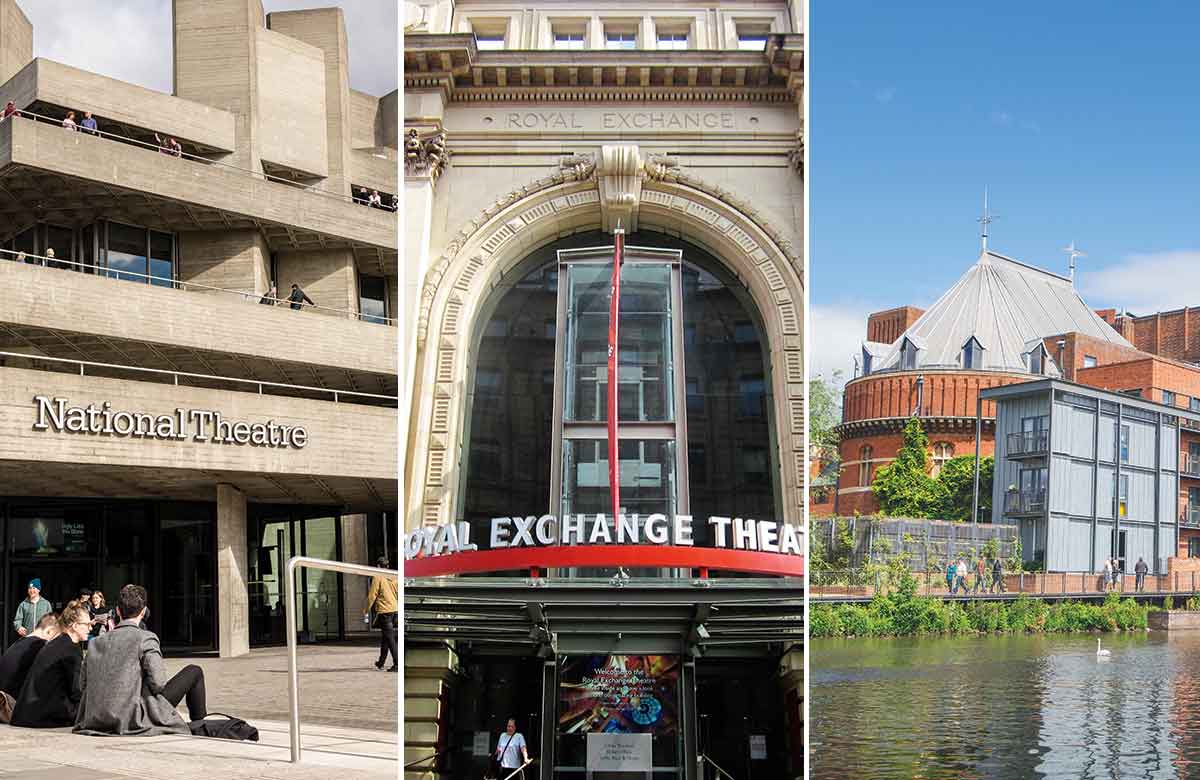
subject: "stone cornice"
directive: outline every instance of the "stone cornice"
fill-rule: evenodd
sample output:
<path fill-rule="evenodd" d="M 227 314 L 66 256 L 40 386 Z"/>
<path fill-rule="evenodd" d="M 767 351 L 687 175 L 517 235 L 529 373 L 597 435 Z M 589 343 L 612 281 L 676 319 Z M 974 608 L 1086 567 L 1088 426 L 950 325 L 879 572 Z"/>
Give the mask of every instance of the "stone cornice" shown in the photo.
<path fill-rule="evenodd" d="M 610 101 L 631 102 L 798 102 L 803 85 L 803 35 L 772 34 L 763 53 L 728 50 L 637 50 L 627 51 L 583 50 L 579 51 L 533 50 L 479 51 L 472 34 L 437 35 L 415 34 L 405 36 L 405 90 L 440 90 L 450 102 L 477 102 L 494 101 L 517 102 L 545 101 L 568 102 Z"/>
<path fill-rule="evenodd" d="M 901 432 L 912 418 L 908 417 L 868 418 L 867 419 L 844 422 L 834 427 L 834 431 L 843 439 L 888 432 Z M 926 432 L 974 429 L 975 417 L 952 416 L 923 416 L 918 418 Z M 995 417 L 981 417 L 982 428 L 987 429 L 995 425 Z"/>

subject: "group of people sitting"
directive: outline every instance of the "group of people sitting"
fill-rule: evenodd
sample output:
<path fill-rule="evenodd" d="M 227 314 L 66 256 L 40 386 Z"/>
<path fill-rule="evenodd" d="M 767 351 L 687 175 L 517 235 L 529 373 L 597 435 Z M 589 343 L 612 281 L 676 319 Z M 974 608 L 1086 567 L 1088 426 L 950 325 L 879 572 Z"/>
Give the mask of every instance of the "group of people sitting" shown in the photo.
<path fill-rule="evenodd" d="M 207 715 L 204 675 L 200 668 L 191 664 L 169 679 L 166 672 L 158 636 L 144 627 L 148 613 L 146 588 L 131 584 L 122 588 L 115 606 L 115 618 L 97 623 L 95 602 L 72 601 L 58 614 L 49 610 L 48 602 L 33 593 L 36 580 L 30 582 L 33 628 L 22 625 L 17 632 L 23 636 L 0 657 L 0 721 L 16 726 L 43 728 L 71 726 L 79 734 L 118 736 L 191 733 L 191 729 L 176 708 L 186 699 L 190 721 L 202 721 Z M 30 618 L 28 610 L 18 612 L 17 620 Z"/>

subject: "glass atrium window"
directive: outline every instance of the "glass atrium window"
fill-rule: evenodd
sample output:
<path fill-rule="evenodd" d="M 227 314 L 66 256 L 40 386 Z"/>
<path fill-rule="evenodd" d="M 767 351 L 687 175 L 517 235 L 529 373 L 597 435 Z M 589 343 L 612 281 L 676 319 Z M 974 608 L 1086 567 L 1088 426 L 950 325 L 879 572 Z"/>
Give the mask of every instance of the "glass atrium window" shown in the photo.
<path fill-rule="evenodd" d="M 585 35 L 583 31 L 555 31 L 553 48 L 557 50 L 584 50 Z"/>
<path fill-rule="evenodd" d="M 606 32 L 606 49 L 611 50 L 632 50 L 637 48 L 637 40 L 636 33 L 632 32 Z"/>
<path fill-rule="evenodd" d="M 657 48 L 660 50 L 688 50 L 688 35 L 686 31 L 669 32 L 665 31 L 659 31 L 657 38 Z"/>

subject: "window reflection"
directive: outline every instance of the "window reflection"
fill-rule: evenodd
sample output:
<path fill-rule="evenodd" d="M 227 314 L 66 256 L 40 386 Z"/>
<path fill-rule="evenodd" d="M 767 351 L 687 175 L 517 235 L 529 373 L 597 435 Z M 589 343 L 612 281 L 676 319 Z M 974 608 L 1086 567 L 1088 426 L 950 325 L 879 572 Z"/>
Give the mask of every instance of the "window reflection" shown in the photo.
<path fill-rule="evenodd" d="M 365 321 L 379 323 L 386 323 L 388 315 L 386 295 L 386 280 L 382 277 L 363 275 L 359 276 L 360 309 L 360 318 Z"/>

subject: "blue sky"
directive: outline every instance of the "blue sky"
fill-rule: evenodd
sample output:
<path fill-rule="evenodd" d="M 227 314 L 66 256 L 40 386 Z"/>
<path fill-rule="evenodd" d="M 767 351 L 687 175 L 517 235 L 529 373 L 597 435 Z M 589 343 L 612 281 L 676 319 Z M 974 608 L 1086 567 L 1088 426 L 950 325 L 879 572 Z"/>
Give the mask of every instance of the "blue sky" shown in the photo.
<path fill-rule="evenodd" d="M 1067 259 L 1061 250 L 1073 239 L 1088 256 L 1080 260 L 1076 286 L 1093 308 L 1122 307 L 1139 314 L 1200 303 L 1200 46 L 1200 4 L 1183 2 L 860 2 L 853 0 L 811 0 L 809 36 L 810 323 L 813 373 L 849 370 L 869 312 L 906 304 L 928 306 L 977 258 L 983 189 L 988 186 L 993 214 L 989 243 L 994 250 L 1066 275 Z"/>

